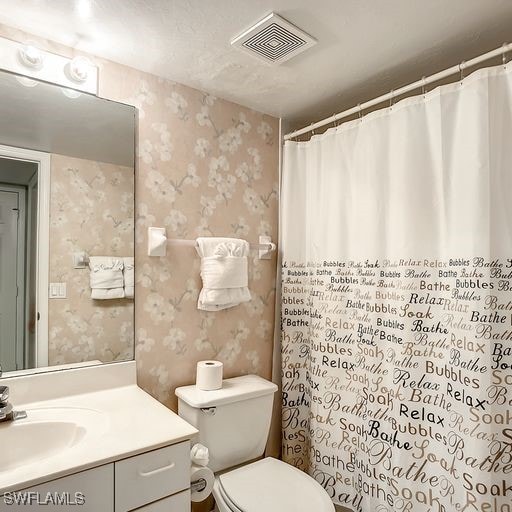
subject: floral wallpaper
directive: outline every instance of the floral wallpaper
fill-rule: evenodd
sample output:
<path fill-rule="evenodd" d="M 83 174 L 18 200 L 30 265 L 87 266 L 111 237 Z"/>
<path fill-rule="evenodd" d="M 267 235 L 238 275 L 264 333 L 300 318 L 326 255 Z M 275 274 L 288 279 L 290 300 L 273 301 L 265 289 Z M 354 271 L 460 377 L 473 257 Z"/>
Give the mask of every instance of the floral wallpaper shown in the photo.
<path fill-rule="evenodd" d="M 67 299 L 49 299 L 49 365 L 98 360 L 105 362 L 133 359 L 134 341 L 134 301 L 127 299 L 97 301 L 90 298 L 89 269 L 73 269 L 72 253 L 84 251 L 91 256 L 134 256 L 134 168 L 52 154 L 51 159 L 50 213 L 50 282 L 67 282 Z"/>
<path fill-rule="evenodd" d="M 139 382 L 145 389 L 170 407 L 176 408 L 175 387 L 194 382 L 196 361 L 215 358 L 223 362 L 226 377 L 255 372 L 270 379 L 273 341 L 276 260 L 259 260 L 256 251 L 252 252 L 249 264 L 249 286 L 253 299 L 249 302 L 225 311 L 207 312 L 197 310 L 197 301 L 201 283 L 199 272 L 200 261 L 193 248 L 169 248 L 166 258 L 151 258 L 146 255 L 146 233 L 149 226 L 166 227 L 168 237 L 193 239 L 199 236 L 231 236 L 256 242 L 263 233 L 277 239 L 278 157 L 278 120 L 190 88 L 119 66 L 102 66 L 101 95 L 135 105 L 139 112 L 138 168 L 136 174 L 136 354 Z M 106 69 L 113 73 L 106 79 Z"/>
<path fill-rule="evenodd" d="M 176 408 L 174 388 L 194 382 L 196 361 L 213 358 L 224 361 L 226 377 L 253 372 L 270 379 L 273 341 L 276 259 L 259 260 L 253 251 L 249 265 L 249 285 L 253 298 L 250 302 L 231 309 L 218 312 L 197 311 L 196 303 L 201 283 L 199 275 L 199 260 L 193 248 L 170 248 L 165 258 L 147 257 L 147 226 L 165 227 L 169 237 L 192 238 L 199 236 L 233 236 L 256 242 L 260 234 L 267 234 L 277 241 L 279 141 L 279 120 L 177 83 L 108 61 L 90 57 L 100 67 L 99 96 L 137 106 L 139 112 L 138 149 L 135 184 L 136 222 L 136 272 L 135 317 L 136 356 L 139 385 L 169 407 Z M 42 48 L 68 57 L 79 53 L 70 48 L 32 37 L 6 26 L 0 26 L 0 35 L 20 41 L 35 39 Z"/>

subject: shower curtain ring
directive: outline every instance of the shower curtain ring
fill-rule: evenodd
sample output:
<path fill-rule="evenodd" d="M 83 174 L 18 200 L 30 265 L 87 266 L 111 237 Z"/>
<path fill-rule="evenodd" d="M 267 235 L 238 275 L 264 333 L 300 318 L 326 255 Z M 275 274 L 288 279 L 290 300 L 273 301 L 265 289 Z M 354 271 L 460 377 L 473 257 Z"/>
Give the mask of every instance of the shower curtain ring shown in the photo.
<path fill-rule="evenodd" d="M 465 65 L 465 61 L 463 61 L 459 64 L 460 78 L 461 83 L 464 79 L 464 73 Z"/>
<path fill-rule="evenodd" d="M 508 43 L 503 43 L 502 48 L 502 65 L 505 66 L 507 62 L 507 57 L 506 57 L 508 45 Z"/>
<path fill-rule="evenodd" d="M 358 116 L 360 121 L 362 121 L 362 117 L 361 104 L 359 103 L 357 104 L 358 112 Z"/>
<path fill-rule="evenodd" d="M 392 108 L 393 104 L 394 95 L 394 91 L 393 88 L 390 92 L 390 99 L 389 108 Z"/>
<path fill-rule="evenodd" d="M 424 97 L 426 93 L 426 78 L 424 75 L 421 80 L 422 80 L 422 93 Z"/>
<path fill-rule="evenodd" d="M 315 129 L 313 127 L 314 123 L 312 121 L 310 130 L 313 136 L 314 134 L 315 136 Z"/>

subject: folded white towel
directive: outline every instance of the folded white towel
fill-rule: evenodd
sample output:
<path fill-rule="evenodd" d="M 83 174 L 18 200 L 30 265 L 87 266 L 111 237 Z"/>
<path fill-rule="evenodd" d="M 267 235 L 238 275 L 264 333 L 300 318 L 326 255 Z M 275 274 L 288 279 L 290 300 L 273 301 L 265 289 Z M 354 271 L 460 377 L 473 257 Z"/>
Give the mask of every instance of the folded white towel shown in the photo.
<path fill-rule="evenodd" d="M 101 256 L 91 256 L 89 260 L 91 296 L 92 299 L 107 299 L 122 298 L 125 296 L 123 271 L 124 265 L 122 258 Z"/>
<path fill-rule="evenodd" d="M 116 299 L 125 298 L 125 293 L 123 288 L 115 288 L 111 289 L 91 289 L 91 298 L 95 300 L 101 300 Z"/>
<path fill-rule="evenodd" d="M 123 271 L 124 279 L 124 290 L 126 298 L 134 298 L 135 277 L 134 274 L 134 257 L 123 257 L 124 267 Z"/>
<path fill-rule="evenodd" d="M 215 311 L 229 308 L 250 300 L 251 296 L 248 287 L 248 268 L 247 257 L 249 253 L 249 244 L 245 240 L 229 238 L 202 238 L 197 238 L 197 251 L 201 259 L 201 275 L 203 282 L 203 288 L 200 293 L 198 303 L 198 309 L 210 311 Z"/>

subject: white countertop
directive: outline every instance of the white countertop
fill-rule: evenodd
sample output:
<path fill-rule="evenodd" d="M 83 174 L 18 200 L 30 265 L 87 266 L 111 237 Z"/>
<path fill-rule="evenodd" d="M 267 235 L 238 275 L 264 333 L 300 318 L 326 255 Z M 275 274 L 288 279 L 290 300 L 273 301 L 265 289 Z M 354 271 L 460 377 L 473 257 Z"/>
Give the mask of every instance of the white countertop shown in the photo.
<path fill-rule="evenodd" d="M 53 383 L 48 386 L 47 400 L 42 399 L 45 393 L 41 389 L 42 377 L 37 375 L 37 382 L 25 382 L 34 376 L 20 377 L 19 386 L 15 379 L 4 379 L 0 383 L 11 386 L 11 396 L 15 409 L 22 409 L 27 411 L 29 417 L 13 422 L 20 426 L 25 422 L 36 421 L 39 414 L 51 418 L 52 410 L 58 410 L 60 419 L 66 418 L 66 409 L 72 410 L 83 409 L 93 414 L 93 428 L 86 432 L 84 438 L 63 450 L 37 461 L 2 470 L 2 462 L 0 456 L 0 494 L 12 490 L 19 490 L 97 466 L 172 444 L 191 439 L 197 433 L 196 429 L 142 390 L 134 382 L 101 389 L 101 369 L 92 374 L 85 369 L 79 369 L 79 378 L 84 382 L 93 382 L 94 391 L 90 392 L 73 394 L 65 396 L 60 385 L 67 380 L 75 393 L 81 386 L 72 381 L 75 370 L 66 371 L 65 375 L 53 376 Z M 36 402 L 16 401 L 16 386 L 25 399 L 29 395 L 31 384 L 39 387 L 33 391 L 39 396 Z M 0 424 L 0 447 L 2 442 L 2 431 L 17 425 L 6 422 Z M 129 380 L 133 381 L 134 368 L 128 368 Z M 117 365 L 107 365 L 111 367 L 107 383 L 112 381 L 112 369 Z"/>

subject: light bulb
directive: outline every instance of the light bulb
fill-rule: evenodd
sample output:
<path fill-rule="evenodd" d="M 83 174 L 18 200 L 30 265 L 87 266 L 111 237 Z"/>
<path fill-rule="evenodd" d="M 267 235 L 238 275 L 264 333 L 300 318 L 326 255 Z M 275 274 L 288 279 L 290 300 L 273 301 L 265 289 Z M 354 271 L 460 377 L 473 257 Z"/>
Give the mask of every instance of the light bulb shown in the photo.
<path fill-rule="evenodd" d="M 90 62 L 87 58 L 79 56 L 70 61 L 66 66 L 66 71 L 69 78 L 73 81 L 78 83 L 82 83 L 86 81 L 88 77 L 89 73 Z"/>
<path fill-rule="evenodd" d="M 38 48 L 31 44 L 25 44 L 19 51 L 19 56 L 22 63 L 27 67 L 38 70 L 42 68 L 44 63 L 44 56 L 42 52 Z"/>

